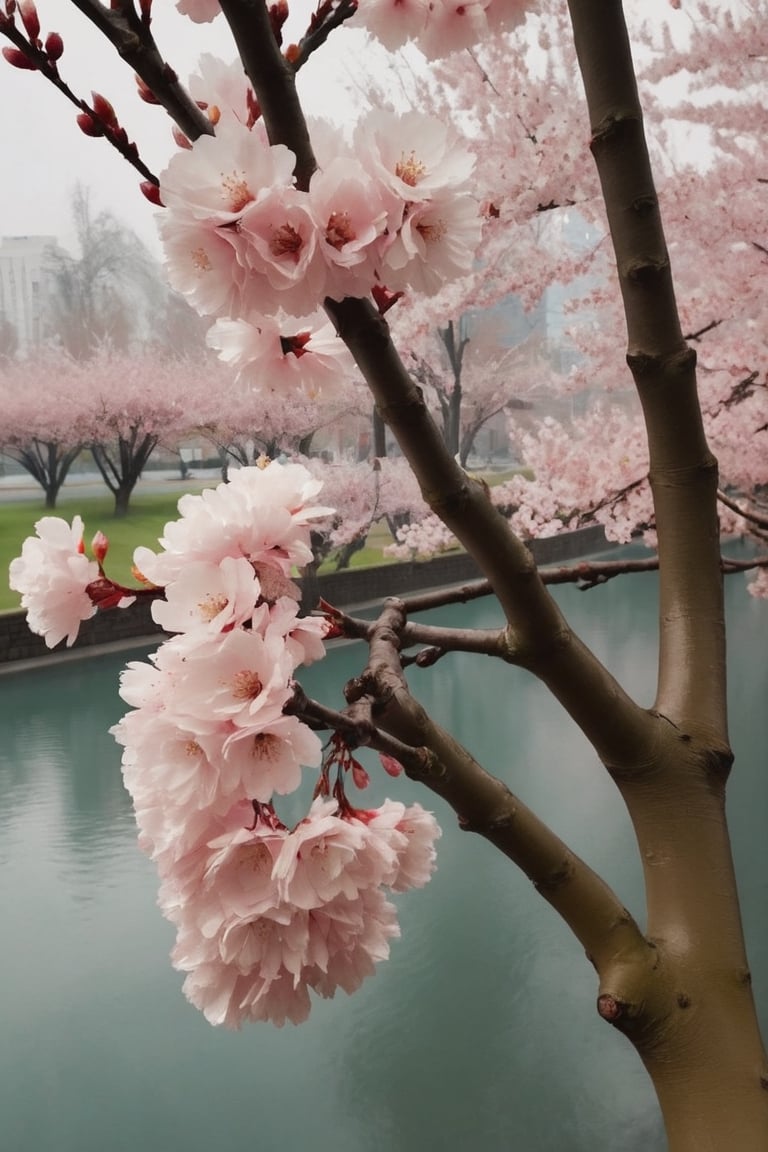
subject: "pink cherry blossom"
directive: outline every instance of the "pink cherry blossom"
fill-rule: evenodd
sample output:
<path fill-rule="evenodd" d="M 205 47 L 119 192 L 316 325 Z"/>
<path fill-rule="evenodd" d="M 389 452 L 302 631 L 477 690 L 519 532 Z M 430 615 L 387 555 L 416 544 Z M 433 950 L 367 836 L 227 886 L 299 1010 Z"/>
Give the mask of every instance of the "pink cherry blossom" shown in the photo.
<path fill-rule="evenodd" d="M 402 892 L 415 887 L 423 887 L 430 879 L 435 867 L 436 854 L 434 844 L 442 834 L 434 815 L 417 803 L 406 808 L 402 803 L 387 800 L 371 813 L 360 813 L 361 818 L 366 819 L 371 832 L 389 829 L 397 855 L 396 871 L 386 882 L 388 887 L 395 892 Z"/>
<path fill-rule="evenodd" d="M 310 398 L 326 400 L 342 394 L 356 367 L 351 355 L 325 316 L 297 317 L 280 314 L 273 317 L 253 317 L 249 320 L 219 320 L 208 333 L 207 340 L 211 346 L 218 349 L 220 358 L 237 370 L 237 379 L 255 392 L 268 394 L 280 391 L 301 390 Z"/>
<path fill-rule="evenodd" d="M 400 115 L 383 110 L 377 110 L 361 121 L 355 132 L 355 153 L 366 170 L 374 174 L 397 199 L 397 207 L 392 201 L 389 214 L 389 226 L 399 227 L 405 206 L 452 193 L 467 192 L 476 159 L 451 125 L 434 117 L 414 111 Z"/>
<path fill-rule="evenodd" d="M 338 300 L 348 296 L 368 296 L 374 282 L 380 247 L 379 241 L 386 227 L 388 210 L 385 189 L 378 184 L 360 162 L 350 157 L 338 156 L 312 176 L 309 191 L 309 206 L 321 235 L 319 250 L 327 265 L 326 294 Z"/>
<path fill-rule="evenodd" d="M 436 59 L 470 47 L 485 37 L 488 27 L 486 13 L 490 0 L 435 0 L 430 6 L 430 16 L 423 32 L 418 41 L 418 45 L 428 59 Z"/>
<path fill-rule="evenodd" d="M 233 117 L 247 127 L 250 122 L 252 111 L 253 93 L 240 61 L 236 59 L 229 64 L 206 52 L 200 58 L 197 65 L 198 71 L 189 77 L 188 88 L 193 99 L 204 104 L 209 117 L 215 109 L 220 118 Z"/>
<path fill-rule="evenodd" d="M 189 634 L 169 642 L 163 647 L 176 647 L 184 653 L 182 665 L 166 698 L 167 714 L 177 719 L 180 725 L 200 734 L 215 732 L 224 720 L 249 731 L 259 731 L 262 725 L 278 716 L 291 694 L 289 682 L 293 667 L 284 645 L 278 637 L 267 640 L 256 633 L 239 628 L 213 639 L 200 640 Z"/>
<path fill-rule="evenodd" d="M 430 6 L 428 0 L 360 0 L 356 14 L 350 23 L 362 25 L 371 32 L 391 51 L 398 49 L 409 39 L 416 40 L 425 27 L 429 16 Z"/>
<path fill-rule="evenodd" d="M 281 596 L 273 603 L 263 608 L 268 614 L 259 620 L 258 626 L 266 638 L 277 635 L 283 639 L 295 665 L 308 666 L 325 655 L 324 639 L 330 627 L 329 622 L 322 616 L 299 616 L 299 605 L 295 599 L 289 596 Z"/>
<path fill-rule="evenodd" d="M 77 636 L 81 622 L 93 616 L 97 610 L 87 591 L 88 585 L 99 578 L 99 565 L 82 553 L 83 520 L 75 515 L 71 526 L 59 517 L 44 517 L 35 524 L 37 536 L 27 538 L 24 542 L 21 555 L 10 563 L 10 587 L 22 594 L 22 607 L 26 609 L 29 629 L 43 636 L 47 647 L 52 648 L 66 636 L 70 647 Z"/>
<path fill-rule="evenodd" d="M 250 129 L 233 117 L 220 122 L 216 136 L 202 135 L 191 148 L 177 153 L 161 175 L 161 195 L 165 208 L 158 222 L 171 284 L 204 314 L 240 315 L 257 306 L 252 294 L 255 290 L 248 277 L 247 244 L 241 233 L 244 211 L 266 197 L 271 202 L 292 184 L 295 155 L 282 145 L 270 146 L 261 122 Z"/>
<path fill-rule="evenodd" d="M 176 0 L 176 5 L 177 9 L 181 14 L 186 15 L 192 20 L 199 23 L 212 21 L 221 11 L 218 0 Z"/>
<path fill-rule="evenodd" d="M 302 465 L 271 462 L 265 468 L 251 467 L 232 471 L 228 482 L 197 495 L 186 494 L 179 502 L 180 519 L 167 524 L 160 542 L 164 552 L 157 554 L 142 546 L 134 552 L 134 564 L 146 578 L 161 586 L 169 585 L 192 560 L 218 564 L 225 557 L 246 558 L 254 564 L 264 592 L 269 569 L 274 568 L 289 579 L 292 566 L 303 566 L 312 558 L 307 525 L 328 515 L 331 509 L 311 503 L 322 486 Z M 285 587 L 280 586 L 279 595 L 285 594 Z"/>
<path fill-rule="evenodd" d="M 241 219 L 246 209 L 273 193 L 278 187 L 287 188 L 293 183 L 294 154 L 283 145 L 270 145 L 260 121 L 251 130 L 234 118 L 219 123 L 216 135 L 201 135 L 191 149 L 177 152 L 161 175 L 161 195 L 167 213 L 200 220 L 210 226 L 232 225 Z"/>
<path fill-rule="evenodd" d="M 164 251 L 167 275 L 170 283 L 201 315 L 238 315 L 247 309 L 246 296 L 247 270 L 239 258 L 237 234 L 231 229 L 214 227 L 191 217 L 185 218 L 167 213 L 159 218 L 158 227 Z"/>
<path fill-rule="evenodd" d="M 391 289 L 410 289 L 429 295 L 436 293 L 444 282 L 472 270 L 482 231 L 482 222 L 477 202 L 471 195 L 441 197 L 410 205 L 399 230 L 386 250 L 382 263 L 382 277 Z"/>
<path fill-rule="evenodd" d="M 297 718 L 290 716 L 281 716 L 261 722 L 257 726 L 234 728 L 224 742 L 222 750 L 227 769 L 235 769 L 239 785 L 249 798 L 267 803 L 274 794 L 285 795 L 296 790 L 301 782 L 303 768 L 317 768 L 322 761 L 322 747 L 319 737 Z"/>
<path fill-rule="evenodd" d="M 395 853 L 385 838 L 369 834 L 366 823 L 339 816 L 336 801 L 317 798 L 308 814 L 284 841 L 274 872 L 282 898 L 293 906 L 310 909 L 321 906 L 340 895 L 353 900 L 363 888 L 378 887 L 391 872 L 395 861 Z"/>
<path fill-rule="evenodd" d="M 274 185 L 244 210 L 239 226 L 239 233 L 244 245 L 243 258 L 249 272 L 248 301 L 250 311 L 271 315 L 280 309 L 299 316 L 317 310 L 325 294 L 326 268 L 318 247 L 318 229 L 310 211 L 309 199 L 306 193 L 287 186 Z"/>
<path fill-rule="evenodd" d="M 261 595 L 261 588 L 251 563 L 245 558 L 224 557 L 218 565 L 201 561 L 191 562 L 166 589 L 165 599 L 155 601 L 152 606 L 152 618 L 167 632 L 187 632 L 200 629 L 211 635 L 242 624 L 251 618 L 257 602 Z"/>

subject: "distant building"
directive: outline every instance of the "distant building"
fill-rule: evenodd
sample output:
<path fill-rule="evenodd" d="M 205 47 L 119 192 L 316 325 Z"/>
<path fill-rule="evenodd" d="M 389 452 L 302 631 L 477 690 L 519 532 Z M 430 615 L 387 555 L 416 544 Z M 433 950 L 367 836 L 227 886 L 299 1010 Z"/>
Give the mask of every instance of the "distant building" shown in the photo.
<path fill-rule="evenodd" d="M 20 357 L 27 356 L 44 341 L 46 333 L 46 318 L 53 278 L 49 269 L 49 252 L 58 246 L 55 236 L 4 236 L 0 241 L 0 337 L 8 352 Z"/>

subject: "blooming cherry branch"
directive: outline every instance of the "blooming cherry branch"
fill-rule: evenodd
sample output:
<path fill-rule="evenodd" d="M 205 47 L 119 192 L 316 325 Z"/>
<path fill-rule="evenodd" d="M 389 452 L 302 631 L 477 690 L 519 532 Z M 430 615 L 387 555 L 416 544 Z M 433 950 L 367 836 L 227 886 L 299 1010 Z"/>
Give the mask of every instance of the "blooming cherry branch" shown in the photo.
<path fill-rule="evenodd" d="M 39 21 L 33 0 L 24 0 L 18 6 L 27 35 L 23 34 L 15 24 L 13 11 L 0 18 L 0 32 L 10 40 L 15 47 L 3 49 L 3 56 L 14 67 L 25 70 L 38 71 L 64 95 L 79 111 L 76 122 L 85 135 L 105 138 L 144 178 L 152 186 L 157 186 L 158 179 L 141 159 L 136 144 L 130 141 L 110 102 L 99 93 L 93 91 L 91 104 L 77 96 L 60 76 L 58 62 L 64 53 L 64 43 L 61 36 L 54 31 L 42 42 Z"/>
<path fill-rule="evenodd" d="M 425 885 L 434 866 L 434 842 L 441 833 L 433 817 L 419 806 L 387 801 L 375 809 L 352 804 L 344 783 L 348 774 L 357 788 L 366 787 L 369 775 L 352 753 L 352 733 L 363 739 L 361 726 L 307 701 L 293 679 L 296 669 L 324 656 L 325 618 L 300 618 L 291 570 L 310 559 L 310 525 L 331 511 L 313 502 L 321 485 L 302 466 L 273 464 L 236 471 L 230 483 L 179 501 L 180 519 L 166 526 L 160 552 L 137 548 L 135 573 L 153 599 L 152 617 L 170 636 L 147 663 L 131 662 L 121 677 L 121 695 L 132 708 L 111 731 L 123 746 L 123 775 L 134 802 L 141 844 L 155 862 L 161 879 L 160 907 L 178 930 L 173 964 L 187 974 L 184 991 L 212 1023 L 236 1027 L 246 1020 L 301 1021 L 310 1011 L 309 991 L 331 997 L 339 986 L 351 993 L 389 952 L 388 940 L 399 933 L 395 910 L 384 893 Z M 56 518 L 44 518 L 11 567 L 11 585 L 22 593 L 30 624 L 51 646 L 66 635 L 71 645 L 81 623 L 101 608 L 126 607 L 132 598 L 103 572 L 108 541 L 100 532 L 94 537 L 92 561 L 84 553 L 81 519 L 76 517 L 71 527 Z M 280 821 L 273 800 L 300 788 L 304 767 L 321 769 L 308 815 L 292 828 Z M 400 755 L 412 766 L 423 754 L 370 729 L 364 740 L 384 753 L 383 768 L 394 775 Z M 325 757 L 314 727 L 339 720 Z"/>

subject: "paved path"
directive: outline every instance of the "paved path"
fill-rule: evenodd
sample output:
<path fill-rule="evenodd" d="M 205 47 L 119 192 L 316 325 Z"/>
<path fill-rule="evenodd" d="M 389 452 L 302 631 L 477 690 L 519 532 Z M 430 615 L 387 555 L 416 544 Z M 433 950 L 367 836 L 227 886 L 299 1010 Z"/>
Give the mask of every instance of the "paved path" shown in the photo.
<path fill-rule="evenodd" d="M 180 478 L 178 470 L 167 470 L 150 471 L 137 483 L 135 494 L 182 494 L 187 491 L 199 491 L 205 487 L 215 486 L 222 479 L 219 470 L 193 470 L 191 475 L 184 482 Z M 43 489 L 26 473 L 0 476 L 0 503 L 6 503 L 42 501 Z M 66 501 L 84 497 L 109 497 L 109 492 L 98 473 L 77 473 L 67 478 L 60 492 L 60 498 Z"/>

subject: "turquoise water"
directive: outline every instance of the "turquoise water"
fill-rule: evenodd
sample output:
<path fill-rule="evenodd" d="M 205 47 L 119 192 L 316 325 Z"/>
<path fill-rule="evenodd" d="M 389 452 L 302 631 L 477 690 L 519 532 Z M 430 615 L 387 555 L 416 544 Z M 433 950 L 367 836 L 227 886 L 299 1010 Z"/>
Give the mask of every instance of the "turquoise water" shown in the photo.
<path fill-rule="evenodd" d="M 116 688 L 122 657 L 107 656 L 5 676 L 0 682 L 0 902 L 3 926 L 0 953 L 0 1146 L 7 1152 L 224 1152 L 232 1149 L 333 1152 L 507 1152 L 661 1152 L 664 1143 L 653 1093 L 631 1048 L 594 1014 L 595 978 L 577 943 L 522 876 L 486 843 L 458 830 L 449 810 L 423 790 L 376 773 L 373 798 L 394 795 L 435 808 L 444 828 L 437 873 L 428 889 L 399 898 L 403 938 L 393 944 L 391 960 L 353 997 L 317 1003 L 308 1024 L 279 1031 L 261 1024 L 235 1034 L 214 1030 L 185 1000 L 167 958 L 174 934 L 155 908 L 155 873 L 137 848 L 129 801 L 121 787 L 118 749 L 105 731 L 123 712 Z M 474 656 L 453 656 L 410 676 L 419 694 L 487 767 L 497 772 L 615 887 L 622 899 L 641 916 L 640 873 L 630 827 L 616 794 L 579 732 L 532 679 Z M 768 805 L 765 637 L 768 607 L 745 596 L 742 576 L 728 582 L 732 738 L 737 758 L 728 800 L 751 962 L 764 1024 L 768 1025 L 768 838 L 764 835 Z M 569 588 L 558 593 L 576 627 L 643 704 L 652 700 L 655 670 L 655 576 L 637 576 L 584 594 Z M 361 666 L 360 648 L 345 644 L 301 678 L 308 692 L 338 705 L 337 687 Z M 492 606 L 481 601 L 466 609 L 444 609 L 432 620 L 488 626 L 498 621 Z"/>

